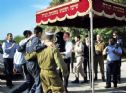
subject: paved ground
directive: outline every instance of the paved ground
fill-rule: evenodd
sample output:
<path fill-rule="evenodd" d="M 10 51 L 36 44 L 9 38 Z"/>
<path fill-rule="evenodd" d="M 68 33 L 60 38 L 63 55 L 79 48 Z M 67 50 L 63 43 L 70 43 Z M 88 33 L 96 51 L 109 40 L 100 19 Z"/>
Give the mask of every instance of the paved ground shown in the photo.
<path fill-rule="evenodd" d="M 118 83 L 118 88 L 116 88 L 116 89 L 112 87 L 113 88 L 107 89 L 103 88 L 105 87 L 105 82 L 102 82 L 100 78 L 101 78 L 100 73 L 98 76 L 99 80 L 98 78 L 98 82 L 97 80 L 94 85 L 95 85 L 95 93 L 126 93 L 126 62 L 124 62 L 123 61 L 121 70 L 122 72 L 122 81 L 119 85 Z M 75 84 L 69 83 L 69 85 L 68 89 L 70 92 L 71 93 L 93 93 L 91 92 L 90 83 L 82 84 Z M 5 82 L 4 80 L 0 80 L 0 93 L 11 93 L 12 90 L 17 87 L 23 82 L 25 81 L 21 80 L 13 81 L 14 85 L 14 88 L 12 89 L 10 89 L 5 86 Z M 75 79 L 74 76 L 75 75 L 71 73 L 70 76 L 69 82 L 70 82 Z M 82 77 L 80 77 L 80 80 L 82 80 Z M 25 91 L 24 93 L 26 93 Z"/>

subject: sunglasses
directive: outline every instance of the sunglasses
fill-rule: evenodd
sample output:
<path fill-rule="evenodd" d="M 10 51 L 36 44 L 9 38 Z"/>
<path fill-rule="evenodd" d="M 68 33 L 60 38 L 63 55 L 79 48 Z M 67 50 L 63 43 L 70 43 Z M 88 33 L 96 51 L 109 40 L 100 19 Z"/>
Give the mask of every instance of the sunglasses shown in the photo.
<path fill-rule="evenodd" d="M 115 36 L 117 35 L 112 35 Z"/>

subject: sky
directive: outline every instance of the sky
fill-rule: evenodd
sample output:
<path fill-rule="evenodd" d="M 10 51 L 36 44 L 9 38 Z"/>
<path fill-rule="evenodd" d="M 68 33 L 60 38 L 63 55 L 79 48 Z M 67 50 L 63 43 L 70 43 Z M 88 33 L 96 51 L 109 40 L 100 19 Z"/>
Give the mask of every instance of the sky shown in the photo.
<path fill-rule="evenodd" d="M 5 38 L 7 33 L 11 33 L 15 36 L 20 35 L 22 35 L 23 31 L 27 29 L 31 30 L 36 26 L 35 19 L 36 21 L 35 16 L 36 11 L 44 9 L 49 6 L 49 2 L 52 0 L 0 0 L 0 40 L 6 39 Z"/>

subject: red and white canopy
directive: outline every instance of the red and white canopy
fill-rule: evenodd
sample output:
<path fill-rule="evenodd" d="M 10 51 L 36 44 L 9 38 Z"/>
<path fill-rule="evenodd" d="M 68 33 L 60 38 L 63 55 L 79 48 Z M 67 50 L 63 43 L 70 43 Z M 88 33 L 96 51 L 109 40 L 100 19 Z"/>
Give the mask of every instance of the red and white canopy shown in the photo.
<path fill-rule="evenodd" d="M 93 26 L 94 28 L 99 27 L 106 27 L 119 26 L 126 25 L 126 6 L 113 3 L 108 0 L 72 0 L 72 1 L 54 7 L 48 8 L 44 10 L 38 11 L 36 14 L 36 23 L 39 24 L 44 24 L 58 26 L 77 27 L 81 27 L 90 28 L 91 44 L 91 54 L 90 58 L 92 66 L 92 93 L 94 93 L 94 85 L 93 81 L 94 77 L 93 72 L 94 64 L 93 66 L 94 60 L 93 60 L 94 55 L 93 50 L 94 43 L 93 42 Z M 92 16 L 92 11 L 94 15 Z M 89 16 L 89 12 L 90 14 L 90 19 Z"/>
<path fill-rule="evenodd" d="M 48 8 L 44 10 L 38 11 L 36 14 L 36 23 L 39 24 L 45 24 L 52 25 L 65 26 L 84 27 L 88 28 L 90 24 L 89 19 L 89 12 L 92 8 L 93 9 L 94 17 L 94 27 L 98 27 L 115 26 L 119 26 L 126 25 L 126 6 L 124 5 L 114 4 L 116 3 L 111 2 L 108 0 L 75 0 L 57 6 Z M 60 22 L 61 21 L 63 22 Z"/>

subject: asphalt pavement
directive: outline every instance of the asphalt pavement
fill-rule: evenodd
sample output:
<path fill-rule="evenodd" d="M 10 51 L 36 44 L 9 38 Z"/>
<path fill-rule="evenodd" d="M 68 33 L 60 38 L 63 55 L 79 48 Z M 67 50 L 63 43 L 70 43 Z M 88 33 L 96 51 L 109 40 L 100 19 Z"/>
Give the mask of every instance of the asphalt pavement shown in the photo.
<path fill-rule="evenodd" d="M 126 93 L 126 61 L 124 60 L 123 59 L 121 70 L 121 76 L 122 78 L 120 83 L 119 83 L 117 88 L 113 88 L 113 86 L 112 84 L 112 88 L 106 89 L 105 86 L 106 83 L 101 80 L 101 75 L 99 71 L 98 76 L 98 81 L 95 81 L 94 84 L 95 93 Z M 92 88 L 90 86 L 90 80 L 88 83 L 80 84 L 74 84 L 70 82 L 72 81 L 76 78 L 75 77 L 73 73 L 70 73 L 69 83 L 68 87 L 69 93 L 92 93 Z M 13 81 L 14 87 L 11 89 L 7 88 L 5 84 L 5 80 L 0 80 L 0 93 L 11 93 L 11 91 L 17 87 L 22 83 L 25 81 L 22 79 L 18 79 L 20 80 L 15 80 Z M 83 80 L 81 76 L 80 77 L 80 81 L 81 81 Z M 25 91 L 24 93 L 26 93 Z"/>

